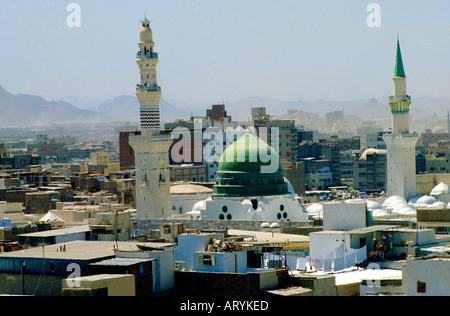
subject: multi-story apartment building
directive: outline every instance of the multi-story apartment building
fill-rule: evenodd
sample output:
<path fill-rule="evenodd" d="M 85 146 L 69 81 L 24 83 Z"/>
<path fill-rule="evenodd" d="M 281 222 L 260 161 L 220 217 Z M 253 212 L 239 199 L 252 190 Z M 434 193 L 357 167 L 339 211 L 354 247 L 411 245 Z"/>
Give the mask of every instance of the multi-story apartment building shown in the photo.
<path fill-rule="evenodd" d="M 429 129 L 428 128 L 425 132 L 420 134 L 419 139 L 417 145 L 420 146 L 428 146 L 432 144 L 435 144 L 442 140 L 445 141 L 450 141 L 450 134 L 449 132 L 445 133 L 436 133 Z"/>
<path fill-rule="evenodd" d="M 260 135 L 265 133 L 267 136 L 267 143 L 273 147 L 278 151 L 281 161 L 293 162 L 297 161 L 298 141 L 298 131 L 295 125 L 295 120 L 287 120 L 275 119 L 266 114 L 266 107 L 259 107 L 257 108 L 252 108 L 252 114 L 253 124 L 261 139 L 265 137 Z M 272 138 L 272 132 L 278 130 L 278 144 L 275 144 Z"/>
<path fill-rule="evenodd" d="M 380 192 L 386 190 L 386 172 L 387 168 L 386 159 L 386 155 L 387 151 L 384 149 L 366 149 L 360 157 L 353 162 L 353 187 L 358 190 L 368 192 Z"/>
<path fill-rule="evenodd" d="M 429 173 L 450 173 L 450 152 L 448 152 L 442 157 L 427 157 L 426 160 L 426 172 Z"/>
<path fill-rule="evenodd" d="M 386 145 L 382 136 L 391 132 L 382 131 L 384 132 L 370 132 L 366 134 L 366 143 L 365 148 L 385 149 L 386 149 Z"/>

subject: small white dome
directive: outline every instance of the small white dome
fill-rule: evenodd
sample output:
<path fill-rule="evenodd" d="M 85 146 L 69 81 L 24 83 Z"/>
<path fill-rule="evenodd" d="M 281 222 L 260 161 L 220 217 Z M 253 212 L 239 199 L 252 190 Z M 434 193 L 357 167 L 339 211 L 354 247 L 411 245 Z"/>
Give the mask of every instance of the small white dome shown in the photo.
<path fill-rule="evenodd" d="M 408 204 L 416 205 L 414 204 L 416 204 L 418 199 L 419 199 L 423 196 L 425 195 L 420 194 L 416 194 L 418 195 L 415 195 L 408 200 Z"/>
<path fill-rule="evenodd" d="M 372 214 L 373 217 L 377 217 L 390 215 L 391 214 L 387 211 L 383 209 L 373 209 Z"/>
<path fill-rule="evenodd" d="M 266 222 L 265 222 L 263 223 L 262 223 L 260 227 L 262 231 L 266 231 L 266 232 L 270 230 L 270 223 Z"/>
<path fill-rule="evenodd" d="M 389 205 L 384 207 L 386 210 L 387 211 L 395 214 L 396 212 L 397 211 L 403 208 L 410 207 L 408 203 L 404 200 L 394 200 L 396 201 L 392 201 Z"/>
<path fill-rule="evenodd" d="M 433 204 L 433 203 L 437 202 L 437 199 L 431 196 L 423 195 L 425 196 L 423 196 L 417 200 L 416 205 L 416 206 L 421 207 L 426 207 Z"/>
<path fill-rule="evenodd" d="M 270 227 L 270 231 L 275 232 L 279 232 L 281 231 L 281 227 L 279 223 L 275 222 L 271 224 Z"/>
<path fill-rule="evenodd" d="M 389 197 L 383 202 L 382 206 L 389 206 L 394 203 L 396 204 L 400 201 L 406 202 L 406 201 L 403 197 L 396 195 L 394 195 Z"/>
<path fill-rule="evenodd" d="M 430 195 L 434 196 L 439 195 L 443 193 L 448 193 L 449 191 L 448 185 L 443 182 L 440 182 L 439 184 L 434 187 L 430 193 Z"/>
<path fill-rule="evenodd" d="M 427 207 L 432 208 L 445 208 L 446 206 L 445 202 L 440 201 L 436 201 L 438 202 L 435 202 L 429 206 Z"/>
<path fill-rule="evenodd" d="M 432 130 L 431 132 L 434 133 L 446 133 L 446 129 L 442 126 L 435 126 Z"/>
<path fill-rule="evenodd" d="M 370 200 L 367 200 L 366 203 L 367 203 L 367 207 L 369 210 L 373 210 L 382 209 L 382 206 L 378 203 L 374 201 Z"/>
<path fill-rule="evenodd" d="M 416 211 L 410 206 L 405 206 L 403 207 L 397 208 L 392 211 L 393 214 L 406 215 L 416 215 Z"/>
<path fill-rule="evenodd" d="M 201 211 L 206 209 L 206 204 L 205 200 L 201 200 L 203 201 L 197 201 L 199 202 L 195 203 L 192 209 L 193 212 L 201 212 Z"/>
<path fill-rule="evenodd" d="M 323 210 L 323 205 L 318 203 L 314 203 L 307 207 L 306 210 L 309 215 L 319 215 Z"/>

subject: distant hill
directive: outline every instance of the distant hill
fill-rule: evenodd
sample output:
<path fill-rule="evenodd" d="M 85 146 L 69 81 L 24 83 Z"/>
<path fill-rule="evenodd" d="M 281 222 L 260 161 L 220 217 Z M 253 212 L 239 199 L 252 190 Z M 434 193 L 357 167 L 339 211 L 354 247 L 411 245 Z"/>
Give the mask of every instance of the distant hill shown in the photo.
<path fill-rule="evenodd" d="M 0 86 L 0 127 L 14 127 L 37 126 L 51 125 L 57 123 L 94 123 L 103 121 L 105 118 L 97 112 L 88 110 L 80 109 L 66 102 L 60 101 L 48 101 L 38 96 L 21 94 L 14 95 L 9 92 Z"/>
<path fill-rule="evenodd" d="M 38 96 L 21 94 L 14 95 L 0 86 L 0 127 L 22 127 L 51 125 L 57 123 L 94 123 L 120 121 L 139 122 L 139 102 L 136 96 L 128 95 L 119 96 L 103 101 L 83 101 L 73 97 L 67 97 L 60 101 L 48 101 Z M 363 100 L 335 101 L 320 100 L 314 101 L 282 101 L 268 98 L 252 97 L 230 102 L 225 102 L 227 112 L 235 121 L 246 121 L 251 115 L 251 107 L 266 107 L 268 114 L 275 117 L 287 119 L 294 119 L 306 128 L 317 129 L 324 125 L 324 116 L 327 112 L 338 111 L 344 111 L 345 116 L 357 117 L 363 120 L 390 120 L 390 115 L 387 95 L 380 98 L 374 98 Z M 416 125 L 412 127 L 421 130 L 446 123 L 442 119 L 450 108 L 450 100 L 445 98 L 413 97 L 411 112 L 412 122 Z M 212 103 L 208 105 L 192 105 L 184 101 L 167 101 L 161 97 L 160 104 L 161 119 L 162 123 L 179 119 L 189 119 L 192 114 L 196 116 L 205 116 L 207 108 L 211 108 Z"/>
<path fill-rule="evenodd" d="M 74 97 L 68 97 L 64 98 L 65 101 L 48 101 L 39 96 L 33 95 L 19 94 L 15 95 L 9 92 L 0 85 L 0 128 L 15 127 L 45 126 L 55 124 L 78 123 L 96 123 L 118 121 L 127 121 L 138 122 L 140 118 L 139 109 L 140 105 L 136 96 L 120 96 L 101 102 L 88 102 L 82 101 Z M 180 109 L 161 98 L 160 103 L 161 119 L 163 122 L 168 121 L 172 121 L 179 118 L 189 118 L 189 110 Z M 78 107 L 66 101 L 71 100 L 84 108 Z"/>
<path fill-rule="evenodd" d="M 140 105 L 137 96 L 123 95 L 102 102 L 98 107 L 93 108 L 99 113 L 111 116 L 121 121 L 139 121 L 140 115 Z M 161 121 L 172 121 L 176 119 L 187 119 L 190 117 L 189 110 L 181 109 L 176 107 L 161 97 L 159 105 L 160 109 Z"/>

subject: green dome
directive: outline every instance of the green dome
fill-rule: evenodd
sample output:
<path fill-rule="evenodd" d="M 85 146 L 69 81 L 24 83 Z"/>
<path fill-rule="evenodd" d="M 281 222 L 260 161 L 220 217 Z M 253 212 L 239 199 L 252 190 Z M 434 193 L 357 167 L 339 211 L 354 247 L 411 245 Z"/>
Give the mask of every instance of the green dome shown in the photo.
<path fill-rule="evenodd" d="M 247 132 L 225 150 L 220 160 L 217 175 L 217 184 L 213 188 L 214 192 L 212 197 L 221 197 L 236 196 L 240 197 L 289 194 L 287 185 L 284 181 L 284 176 L 278 154 L 272 147 L 250 132 Z"/>

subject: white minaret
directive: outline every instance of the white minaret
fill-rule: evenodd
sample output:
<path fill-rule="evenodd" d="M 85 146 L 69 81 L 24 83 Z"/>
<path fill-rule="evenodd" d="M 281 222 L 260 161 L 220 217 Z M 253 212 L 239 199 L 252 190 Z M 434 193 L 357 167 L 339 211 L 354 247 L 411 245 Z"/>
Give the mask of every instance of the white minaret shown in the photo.
<path fill-rule="evenodd" d="M 145 18 L 142 22 L 142 27 L 140 31 L 140 40 L 138 44 L 140 49 L 137 54 L 137 62 L 140 72 L 140 84 L 137 85 L 136 94 L 140 102 L 140 110 L 141 130 L 150 130 L 159 134 L 160 124 L 159 102 L 161 95 L 161 89 L 157 82 L 157 74 L 158 54 L 154 50 L 155 43 L 153 41 L 152 31 L 150 27 L 150 22 Z"/>
<path fill-rule="evenodd" d="M 388 196 L 397 195 L 404 197 L 407 200 L 416 194 L 416 176 L 415 147 L 419 137 L 417 133 L 409 133 L 409 109 L 411 102 L 411 98 L 406 92 L 406 78 L 403 65 L 399 41 L 397 38 L 397 47 L 395 67 L 393 82 L 393 95 L 389 99 L 389 103 L 392 115 L 392 134 L 385 134 L 383 138 L 386 144 L 387 152 L 387 190 Z"/>
<path fill-rule="evenodd" d="M 142 26 L 140 33 L 139 50 L 137 54 L 137 62 L 140 72 L 140 82 L 137 86 L 136 96 L 138 97 L 140 104 L 140 115 L 141 135 L 131 136 L 129 142 L 135 153 L 136 179 L 136 200 L 137 214 L 139 218 L 165 218 L 171 215 L 172 208 L 170 190 L 169 149 L 172 143 L 171 134 L 160 134 L 160 117 L 159 102 L 161 95 L 161 89 L 157 83 L 156 69 L 158 61 L 158 55 L 154 50 L 154 45 L 152 31 L 150 27 L 150 22 L 145 18 L 142 22 Z"/>

